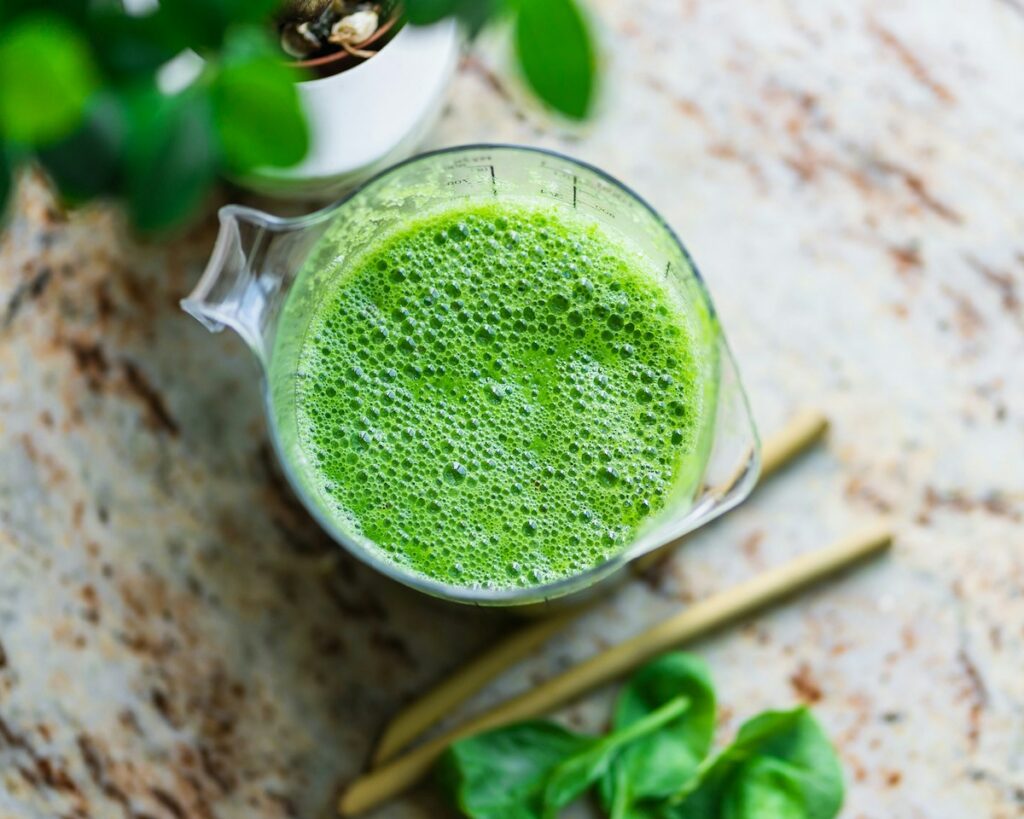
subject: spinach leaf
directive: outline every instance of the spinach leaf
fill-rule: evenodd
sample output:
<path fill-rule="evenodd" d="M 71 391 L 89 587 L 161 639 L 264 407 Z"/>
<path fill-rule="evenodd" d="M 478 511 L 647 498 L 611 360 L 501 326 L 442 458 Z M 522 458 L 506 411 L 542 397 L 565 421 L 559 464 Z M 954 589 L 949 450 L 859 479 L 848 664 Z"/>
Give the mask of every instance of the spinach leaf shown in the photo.
<path fill-rule="evenodd" d="M 598 740 L 592 737 L 572 733 L 551 722 L 530 721 L 484 733 L 455 743 L 442 757 L 437 774 L 440 785 L 463 814 L 474 819 L 541 819 L 544 815 L 544 791 L 551 772 L 568 758 L 593 746 Z"/>
<path fill-rule="evenodd" d="M 574 734 L 550 722 L 534 721 L 506 727 L 458 742 L 443 756 L 438 771 L 440 782 L 462 813 L 471 819 L 555 819 L 560 811 L 598 782 L 602 804 L 613 819 L 834 819 L 843 803 L 843 776 L 835 753 L 814 717 L 804 708 L 763 713 L 742 725 L 734 742 L 715 757 L 707 758 L 715 723 L 715 696 L 706 664 L 692 655 L 672 652 L 641 668 L 623 689 L 616 703 L 612 732 L 603 738 Z"/>
<path fill-rule="evenodd" d="M 844 788 L 841 769 L 834 751 L 818 723 L 805 707 L 788 711 L 770 711 L 753 718 L 742 726 L 734 742 L 711 761 L 707 762 L 672 802 L 663 815 L 672 819 L 759 819 L 768 816 L 784 819 L 834 819 L 842 805 Z"/>
<path fill-rule="evenodd" d="M 688 698 L 678 697 L 628 726 L 603 738 L 574 734 L 550 722 L 532 721 L 498 729 L 455 743 L 442 758 L 437 771 L 440 784 L 463 814 L 474 819 L 551 819 L 603 776 L 621 749 L 669 724 L 688 708 Z"/>
<path fill-rule="evenodd" d="M 773 819 L 807 819 L 808 815 L 801 789 L 799 768 L 773 757 L 757 757 L 746 764 L 743 775 L 726 795 L 721 811 L 722 817 L 758 817 L 769 816 Z"/>
<path fill-rule="evenodd" d="M 662 799 L 676 792 L 695 772 L 710 749 L 715 725 L 715 694 L 707 665 L 696 656 L 675 651 L 657 659 L 636 672 L 618 698 L 614 716 L 614 728 L 618 730 L 634 724 L 673 698 L 682 695 L 689 699 L 689 708 L 658 731 L 632 743 L 616 758 L 600 784 L 602 803 L 613 819 L 650 816 L 653 807 L 649 800 Z"/>
<path fill-rule="evenodd" d="M 590 786 L 606 775 L 620 751 L 657 734 L 687 711 L 691 703 L 686 696 L 677 696 L 643 717 L 597 741 L 591 746 L 580 751 L 560 764 L 551 772 L 544 790 L 544 815 L 547 819 L 557 816 L 559 811 L 585 792 Z"/>

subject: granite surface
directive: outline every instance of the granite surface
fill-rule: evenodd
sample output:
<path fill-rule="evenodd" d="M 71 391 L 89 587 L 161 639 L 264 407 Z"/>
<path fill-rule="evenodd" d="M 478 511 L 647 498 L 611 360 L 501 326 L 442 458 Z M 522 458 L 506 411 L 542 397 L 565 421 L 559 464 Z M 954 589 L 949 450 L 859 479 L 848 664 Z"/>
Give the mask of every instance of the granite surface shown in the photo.
<path fill-rule="evenodd" d="M 487 43 L 462 65 L 433 144 L 500 139 L 556 147 L 600 165 L 647 196 L 682 234 L 708 279 L 765 431 L 805 404 L 826 408 L 835 423 L 828 445 L 796 464 L 731 515 L 700 533 L 646 581 L 633 581 L 562 639 L 508 674 L 469 708 L 513 692 L 686 604 L 847 532 L 868 516 L 892 514 L 899 536 L 893 555 L 698 645 L 720 683 L 724 736 L 755 711 L 801 700 L 811 702 L 840 749 L 850 785 L 844 817 L 962 819 L 1024 817 L 1024 45 L 1024 7 L 1019 0 L 767 0 L 747 4 L 692 0 L 602 0 L 593 4 L 609 48 L 607 105 L 590 129 L 567 136 L 530 111 L 506 78 L 502 48 Z M 142 244 L 105 208 L 62 215 L 38 179 L 28 177 L 0 247 L 0 815 L 3 819 L 327 817 L 339 786 L 361 770 L 375 733 L 397 706 L 511 626 L 499 617 L 441 607 L 378 578 L 327 541 L 285 491 L 266 441 L 255 363 L 231 335 L 210 336 L 176 306 L 200 272 L 214 235 L 213 213 L 174 242 Z M 391 819 L 447 815 L 424 790 L 378 811 Z M 601 692 L 560 714 L 581 728 L 601 725 L 611 692 Z"/>

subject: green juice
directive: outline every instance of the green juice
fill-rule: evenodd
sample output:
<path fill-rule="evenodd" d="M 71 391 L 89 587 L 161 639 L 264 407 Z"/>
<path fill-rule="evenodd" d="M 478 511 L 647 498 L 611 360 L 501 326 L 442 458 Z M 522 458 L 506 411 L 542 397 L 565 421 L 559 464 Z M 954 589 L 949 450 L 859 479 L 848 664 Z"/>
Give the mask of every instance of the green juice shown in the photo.
<path fill-rule="evenodd" d="M 295 410 L 307 481 L 340 527 L 386 559 L 424 577 L 456 586 L 498 589 L 533 586 L 569 577 L 598 565 L 627 547 L 645 522 L 691 488 L 702 470 L 711 397 L 697 345 L 678 302 L 645 258 L 607 237 L 596 224 L 559 210 L 504 204 L 466 204 L 407 223 L 379 241 L 329 280 L 298 351 Z"/>

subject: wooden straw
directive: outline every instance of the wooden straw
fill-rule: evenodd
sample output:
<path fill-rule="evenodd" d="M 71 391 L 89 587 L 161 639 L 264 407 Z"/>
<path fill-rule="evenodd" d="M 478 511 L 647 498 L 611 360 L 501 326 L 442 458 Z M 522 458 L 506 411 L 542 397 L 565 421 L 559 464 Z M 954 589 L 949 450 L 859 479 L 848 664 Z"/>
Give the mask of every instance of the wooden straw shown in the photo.
<path fill-rule="evenodd" d="M 338 808 L 342 815 L 351 816 L 364 812 L 410 788 L 426 775 L 437 759 L 450 744 L 465 737 L 518 721 L 539 716 L 621 675 L 668 649 L 698 637 L 789 595 L 887 548 L 891 542 L 891 533 L 885 525 L 876 524 L 826 548 L 805 554 L 781 566 L 695 604 L 638 635 L 499 705 L 356 780 L 341 797 Z"/>
<path fill-rule="evenodd" d="M 586 608 L 542 619 L 523 627 L 514 634 L 472 660 L 398 713 L 385 728 L 372 757 L 374 767 L 388 760 L 444 717 L 452 708 L 468 699 L 505 670 L 519 662 L 581 615 Z M 761 479 L 773 474 L 822 437 L 829 426 L 827 418 L 818 410 L 804 410 L 797 414 L 781 429 L 765 440 L 762 449 Z M 639 558 L 630 566 L 642 573 L 667 551 L 678 545 L 676 541 Z"/>
<path fill-rule="evenodd" d="M 823 436 L 828 427 L 828 419 L 818 410 L 804 410 L 795 416 L 781 429 L 765 440 L 762 447 L 759 482 L 773 475 L 816 442 Z M 630 563 L 630 567 L 636 574 L 643 574 L 653 567 L 668 553 L 674 550 L 685 536 L 659 547 L 639 557 Z"/>
<path fill-rule="evenodd" d="M 791 461 L 799 454 L 823 437 L 828 428 L 828 418 L 818 410 L 804 410 L 792 418 L 786 425 L 764 441 L 762 446 L 760 480 L 772 475 Z"/>
<path fill-rule="evenodd" d="M 519 628 L 515 633 L 464 666 L 404 709 L 388 724 L 379 741 L 373 756 L 373 766 L 378 766 L 409 744 L 457 706 L 471 697 L 502 672 L 527 656 L 579 616 L 580 612 L 574 610 L 543 618 L 535 623 Z"/>

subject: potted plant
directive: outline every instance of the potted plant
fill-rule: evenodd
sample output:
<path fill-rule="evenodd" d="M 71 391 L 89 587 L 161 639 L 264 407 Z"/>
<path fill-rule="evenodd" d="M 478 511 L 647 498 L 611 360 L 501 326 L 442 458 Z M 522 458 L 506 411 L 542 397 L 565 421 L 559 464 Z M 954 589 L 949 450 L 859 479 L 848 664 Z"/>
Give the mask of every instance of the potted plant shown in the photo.
<path fill-rule="evenodd" d="M 262 166 L 238 179 L 245 186 L 270 196 L 331 199 L 411 152 L 434 123 L 441 110 L 440 100 L 453 74 L 463 38 L 455 19 L 443 19 L 426 26 L 404 26 L 404 7 L 396 0 L 369 3 L 350 0 L 289 0 L 277 11 L 275 33 L 292 67 L 308 78 L 296 85 L 309 130 L 309 148 L 299 163 L 286 167 Z"/>
<path fill-rule="evenodd" d="M 118 199 L 141 230 L 160 230 L 179 223 L 199 205 L 219 177 L 229 177 L 278 194 L 331 194 L 404 151 L 409 151 L 427 127 L 452 66 L 438 60 L 441 44 L 455 56 L 456 24 L 473 34 L 488 20 L 503 15 L 512 22 L 517 55 L 527 84 L 553 109 L 573 118 L 585 117 L 592 105 L 595 54 L 583 14 L 573 0 L 406 0 L 376 50 L 356 38 L 349 42 L 347 67 L 318 77 L 280 47 L 281 0 L 166 0 L 131 11 L 115 3 L 91 3 L 86 0 L 8 0 L 0 5 L 0 207 L 8 195 L 17 167 L 29 161 L 45 169 L 64 198 L 72 203 L 100 198 Z M 405 111 L 390 135 L 374 130 L 362 139 L 366 155 L 347 154 L 358 174 L 329 164 L 317 148 L 335 146 L 346 132 L 368 131 L 366 117 L 369 110 Z M 402 81 L 412 90 L 408 96 L 423 106 L 419 118 L 405 116 L 409 108 L 381 105 Z M 440 45 L 421 49 L 419 63 L 402 62 L 403 42 L 414 41 L 432 30 Z M 419 65 L 434 71 L 436 93 L 423 93 Z M 326 180 L 322 190 L 311 191 L 306 183 Z M 380 122 L 395 125 L 385 112 Z"/>

